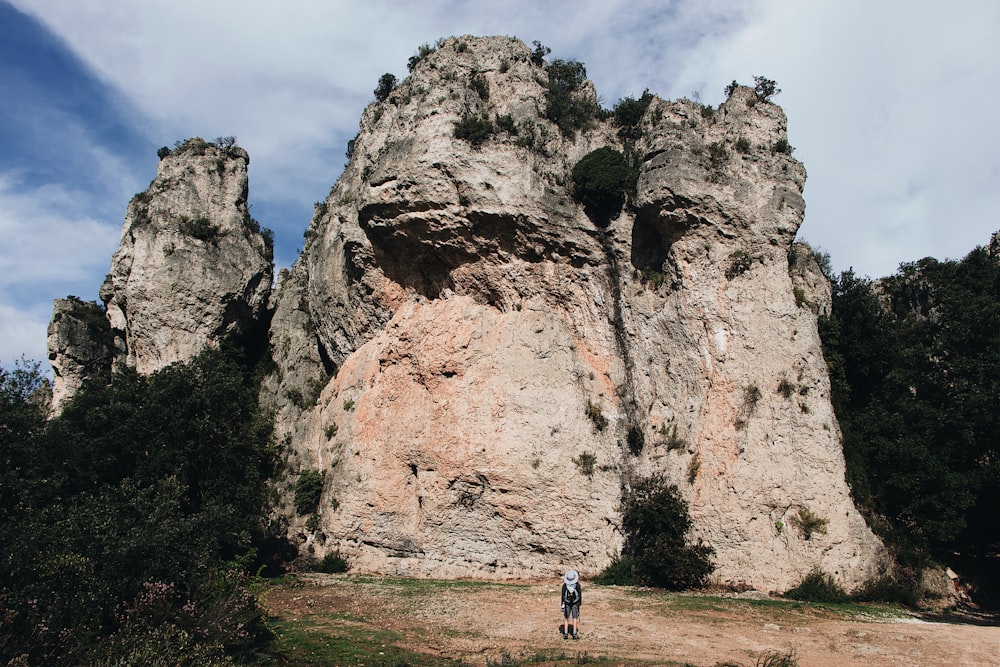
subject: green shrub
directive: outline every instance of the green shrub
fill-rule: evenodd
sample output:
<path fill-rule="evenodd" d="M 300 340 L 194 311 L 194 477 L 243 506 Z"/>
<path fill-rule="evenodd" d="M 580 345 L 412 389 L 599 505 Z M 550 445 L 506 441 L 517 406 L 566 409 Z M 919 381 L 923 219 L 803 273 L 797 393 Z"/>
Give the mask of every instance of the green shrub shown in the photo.
<path fill-rule="evenodd" d="M 795 389 L 795 385 L 786 378 L 786 377 L 782 377 L 782 378 L 779 382 L 777 389 L 777 392 L 787 399 L 794 393 Z"/>
<path fill-rule="evenodd" d="M 646 89 L 639 98 L 627 97 L 620 99 L 612 110 L 611 114 L 615 123 L 619 127 L 618 134 L 623 139 L 638 139 L 641 135 L 640 123 L 654 96 Z"/>
<path fill-rule="evenodd" d="M 752 147 L 750 141 L 745 137 L 740 136 L 737 140 L 734 146 L 737 151 L 741 153 L 746 154 L 750 153 Z"/>
<path fill-rule="evenodd" d="M 697 478 L 701 466 L 700 457 L 696 454 L 694 454 L 689 463 L 687 474 L 689 484 L 693 485 Z"/>
<path fill-rule="evenodd" d="M 639 427 L 634 425 L 629 427 L 626 440 L 629 451 L 633 456 L 637 456 L 641 453 L 645 443 L 645 436 L 643 430 Z"/>
<path fill-rule="evenodd" d="M 586 409 L 586 415 L 593 423 L 595 428 L 598 432 L 603 431 L 608 425 L 608 420 L 603 414 L 599 406 L 589 401 L 588 401 Z"/>
<path fill-rule="evenodd" d="M 349 571 L 349 565 L 345 559 L 340 555 L 339 551 L 327 553 L 324 557 L 315 567 L 315 571 L 329 574 L 342 573 Z"/>
<path fill-rule="evenodd" d="M 531 53 L 530 60 L 533 65 L 540 67 L 544 65 L 544 57 L 551 53 L 551 49 L 543 45 L 536 39 L 533 43 L 534 48 Z"/>
<path fill-rule="evenodd" d="M 762 76 L 754 76 L 755 87 L 754 90 L 756 99 L 762 102 L 770 102 L 772 96 L 778 94 L 782 91 L 776 87 L 775 81 Z"/>
<path fill-rule="evenodd" d="M 686 542 L 686 536 L 691 526 L 687 503 L 683 500 L 676 485 L 670 484 L 661 474 L 650 477 L 636 480 L 622 490 L 622 528 L 625 539 L 619 564 L 612 563 L 618 571 L 630 572 L 634 581 L 647 585 L 677 590 L 701 587 L 715 568 L 710 559 L 715 550 L 701 543 L 691 545 Z"/>
<path fill-rule="evenodd" d="M 624 559 L 620 556 L 616 556 L 607 567 L 595 576 L 592 581 L 598 584 L 605 585 L 634 585 L 638 583 L 635 578 L 631 562 Z"/>
<path fill-rule="evenodd" d="M 466 141 L 475 147 L 479 147 L 492 136 L 494 129 L 492 122 L 485 116 L 467 116 L 460 121 L 454 124 L 453 137 Z"/>
<path fill-rule="evenodd" d="M 787 138 L 782 138 L 777 140 L 773 146 L 772 151 L 777 154 L 778 153 L 789 155 L 791 155 L 794 149 L 788 142 Z"/>
<path fill-rule="evenodd" d="M 294 503 L 297 513 L 303 516 L 316 513 L 322 492 L 326 474 L 311 470 L 306 470 L 301 473 L 294 486 Z"/>
<path fill-rule="evenodd" d="M 687 443 L 683 438 L 678 435 L 677 425 L 673 423 L 669 429 L 664 422 L 660 428 L 659 432 L 663 439 L 662 443 L 667 447 L 668 451 L 673 451 L 687 448 Z"/>
<path fill-rule="evenodd" d="M 586 128 L 592 121 L 597 111 L 596 105 L 577 94 L 586 80 L 586 70 L 584 64 L 578 61 L 556 59 L 547 68 L 548 78 L 545 95 L 546 104 L 545 117 L 557 125 L 564 136 L 572 138 L 577 131 Z"/>
<path fill-rule="evenodd" d="M 888 574 L 868 581 L 859 589 L 852 594 L 853 599 L 860 602 L 883 602 L 903 605 L 910 607 L 916 607 L 921 600 L 922 594 L 920 585 L 914 579 L 904 580 Z"/>
<path fill-rule="evenodd" d="M 793 295 L 797 307 L 801 308 L 809 306 L 810 304 L 803 287 L 797 285 L 793 287 Z"/>
<path fill-rule="evenodd" d="M 807 508 L 805 507 L 799 509 L 798 514 L 794 516 L 790 519 L 790 523 L 797 527 L 805 540 L 810 540 L 813 534 L 826 533 L 827 529 L 828 520 L 820 517 Z"/>
<path fill-rule="evenodd" d="M 496 115 L 494 124 L 497 132 L 505 132 L 511 135 L 517 135 L 517 128 L 512 115 Z"/>
<path fill-rule="evenodd" d="M 755 667 L 798 667 L 798 663 L 795 657 L 794 651 L 783 653 L 776 651 L 767 651 L 756 659 Z"/>
<path fill-rule="evenodd" d="M 475 74 L 470 77 L 469 87 L 484 101 L 488 101 L 490 96 L 488 83 L 484 77 L 480 74 Z"/>
<path fill-rule="evenodd" d="M 381 102 L 385 101 L 396 88 L 398 84 L 396 76 L 390 73 L 384 73 L 379 79 L 377 88 L 374 90 L 374 94 L 377 101 Z"/>
<path fill-rule="evenodd" d="M 413 72 L 419 62 L 432 53 L 437 49 L 426 42 L 418 47 L 416 54 L 410 57 L 407 64 L 408 71 Z"/>
<path fill-rule="evenodd" d="M 798 585 L 785 592 L 784 596 L 791 599 L 803 601 L 827 603 L 842 603 L 850 601 L 850 597 L 836 582 L 832 576 L 817 568 L 812 570 Z"/>
<path fill-rule="evenodd" d="M 220 235 L 220 228 L 205 217 L 199 217 L 192 219 L 187 216 L 181 216 L 179 226 L 181 233 L 206 242 L 213 242 L 217 240 Z"/>
<path fill-rule="evenodd" d="M 626 190 L 634 186 L 634 173 L 626 158 L 621 152 L 609 147 L 602 147 L 584 156 L 572 169 L 572 176 L 575 197 L 584 207 L 586 213 L 590 219 L 600 226 L 605 226 L 618 215 L 624 202 Z"/>
<path fill-rule="evenodd" d="M 726 271 L 726 275 L 727 279 L 732 280 L 736 277 L 748 271 L 752 265 L 752 258 L 750 254 L 744 250 L 739 249 L 732 252 L 729 257 L 730 263 Z"/>
<path fill-rule="evenodd" d="M 592 477 L 597 459 L 593 453 L 587 452 L 583 452 L 579 456 L 572 458 L 573 463 L 576 464 L 581 473 L 588 477 Z"/>
<path fill-rule="evenodd" d="M 160 160 L 164 159 L 172 154 L 171 148 L 164 146 L 157 150 L 157 155 Z"/>
<path fill-rule="evenodd" d="M 716 141 L 708 145 L 710 167 L 713 173 L 714 180 L 718 180 L 721 175 L 721 171 L 724 166 L 729 160 L 729 154 L 723 143 Z"/>

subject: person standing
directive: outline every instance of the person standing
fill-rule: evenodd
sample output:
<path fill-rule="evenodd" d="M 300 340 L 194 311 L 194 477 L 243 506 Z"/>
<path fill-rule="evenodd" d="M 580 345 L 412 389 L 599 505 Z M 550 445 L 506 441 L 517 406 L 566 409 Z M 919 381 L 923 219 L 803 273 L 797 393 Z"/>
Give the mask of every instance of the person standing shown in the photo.
<path fill-rule="evenodd" d="M 580 608 L 582 601 L 582 590 L 579 580 L 579 573 L 574 570 L 569 570 L 565 574 L 561 591 L 561 606 L 564 617 L 564 623 L 562 627 L 564 640 L 572 636 L 574 640 L 579 639 L 578 631 Z"/>

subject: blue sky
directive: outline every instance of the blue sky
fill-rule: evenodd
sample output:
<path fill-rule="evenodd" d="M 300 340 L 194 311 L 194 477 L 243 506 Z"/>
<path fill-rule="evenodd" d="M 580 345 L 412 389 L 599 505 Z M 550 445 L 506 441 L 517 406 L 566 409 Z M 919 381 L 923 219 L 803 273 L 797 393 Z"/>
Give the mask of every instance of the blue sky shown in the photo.
<path fill-rule="evenodd" d="M 776 99 L 789 115 L 789 139 L 809 173 L 806 189 L 807 214 L 799 236 L 830 253 L 835 268 L 877 277 L 893 273 L 900 262 L 926 257 L 959 258 L 1000 230 L 1000 136 L 996 120 L 1000 97 L 1000 4 L 993 0 L 958 0 L 949 4 L 919 0 L 559 0 L 291 1 L 247 0 L 0 0 L 0 281 L 0 365 L 10 367 L 16 358 L 45 359 L 45 331 L 53 299 L 71 294 L 94 301 L 119 239 L 127 201 L 155 177 L 157 148 L 191 136 L 236 136 L 250 154 L 250 199 L 252 216 L 275 231 L 277 267 L 290 266 L 299 252 L 314 202 L 324 198 L 344 166 L 344 150 L 382 72 L 406 76 L 406 62 L 420 44 L 455 34 L 503 34 L 545 43 L 556 57 L 582 60 L 606 107 L 646 88 L 667 98 L 692 97 L 717 105 L 731 79 L 749 83 L 758 73 L 776 80 L 783 91 Z"/>

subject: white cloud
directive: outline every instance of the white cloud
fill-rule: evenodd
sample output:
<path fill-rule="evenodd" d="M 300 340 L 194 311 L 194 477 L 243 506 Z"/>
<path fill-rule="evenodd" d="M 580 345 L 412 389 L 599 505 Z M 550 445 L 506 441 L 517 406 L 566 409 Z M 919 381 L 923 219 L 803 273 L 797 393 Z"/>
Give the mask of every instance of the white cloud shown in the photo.
<path fill-rule="evenodd" d="M 806 221 L 800 235 L 831 253 L 835 267 L 876 276 L 893 272 L 898 262 L 929 255 L 958 258 L 999 228 L 1000 137 L 989 114 L 1000 105 L 1000 53 L 995 36 L 1000 30 L 1000 4 L 988 0 L 955 2 L 830 0 L 630 0 L 467 2 L 457 0 L 281 3 L 244 0 L 150 0 L 137 4 L 100 0 L 15 0 L 16 5 L 38 17 L 146 118 L 150 141 L 165 144 L 197 134 L 206 138 L 234 134 L 251 153 L 251 200 L 267 211 L 278 211 L 280 203 L 299 202 L 303 219 L 260 219 L 278 232 L 279 255 L 286 258 L 308 221 L 312 201 L 323 198 L 341 171 L 344 149 L 381 73 L 406 74 L 405 63 L 419 44 L 452 34 L 506 34 L 545 43 L 555 57 L 583 59 L 606 105 L 647 88 L 671 98 L 699 91 L 707 103 L 718 103 L 725 83 L 763 73 L 785 89 L 777 99 L 788 113 L 790 140 L 809 172 Z M 94 275 L 95 292 L 111 254 L 128 195 L 145 186 L 107 156 L 108 182 L 113 182 L 118 216 L 105 228 L 86 207 L 35 205 L 34 220 L 73 235 L 73 243 L 46 251 L 64 275 Z M 2 260 L 18 270 L 45 272 L 5 252 Z M 8 208 L 16 198 L 8 180 L 2 205 Z M 52 243 L 53 232 L 25 243 Z M 84 145 L 85 136 L 76 132 L 67 142 Z M 92 265 L 79 265 L 86 252 Z"/>
<path fill-rule="evenodd" d="M 997 177 L 1000 137 L 982 113 L 1000 105 L 1000 46 L 995 37 L 1000 26 L 1000 5 L 993 2 L 863 2 L 856 0 L 794 2 L 771 0 L 762 3 L 734 33 L 703 41 L 691 54 L 674 90 L 676 94 L 712 81 L 749 81 L 759 73 L 777 80 L 785 92 L 777 99 L 789 116 L 789 138 L 810 173 L 806 189 L 807 215 L 800 235 L 830 252 L 836 269 L 854 267 L 858 273 L 879 276 L 894 272 L 899 262 L 925 257 L 959 258 L 999 229 L 1000 190 Z M 722 90 L 712 90 L 716 102 Z"/>
<path fill-rule="evenodd" d="M 3 251 L 0 255 L 0 365 L 8 367 L 23 354 L 32 359 L 45 360 L 47 329 L 53 299 L 73 294 L 87 300 L 96 300 L 99 287 L 109 267 L 111 255 L 117 246 L 121 227 L 92 217 L 83 211 L 91 195 L 51 184 L 27 189 L 13 173 L 0 173 L 0 238 L 4 239 Z M 79 211 L 67 216 L 66 211 Z"/>
<path fill-rule="evenodd" d="M 57 185 L 47 185 L 31 189 L 23 189 L 11 174 L 0 173 L 0 235 L 5 241 L 5 251 L 0 256 L 0 289 L 36 291 L 40 288 L 69 284 L 99 273 L 102 278 L 119 240 L 120 226 L 97 220 L 85 214 L 67 217 L 64 212 L 75 208 L 85 196 L 77 192 L 68 191 Z M 99 284 L 92 288 L 96 294 Z"/>
<path fill-rule="evenodd" d="M 37 305 L 27 308 L 20 306 L 13 306 L 0 299 L 0 367 L 9 370 L 14 368 L 16 363 L 23 356 L 28 359 L 44 362 L 47 358 L 46 339 L 47 324 L 51 314 L 51 306 L 47 311 Z M 45 372 L 49 369 L 43 362 L 41 370 Z"/>

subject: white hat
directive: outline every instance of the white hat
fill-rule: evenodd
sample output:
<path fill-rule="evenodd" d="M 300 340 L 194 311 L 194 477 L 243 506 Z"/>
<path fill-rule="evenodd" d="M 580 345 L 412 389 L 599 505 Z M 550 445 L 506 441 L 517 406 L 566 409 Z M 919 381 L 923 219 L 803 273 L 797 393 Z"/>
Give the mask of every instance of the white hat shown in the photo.
<path fill-rule="evenodd" d="M 571 586 L 576 584 L 578 580 L 578 572 L 574 570 L 570 570 L 565 573 L 564 579 L 564 583 Z"/>

